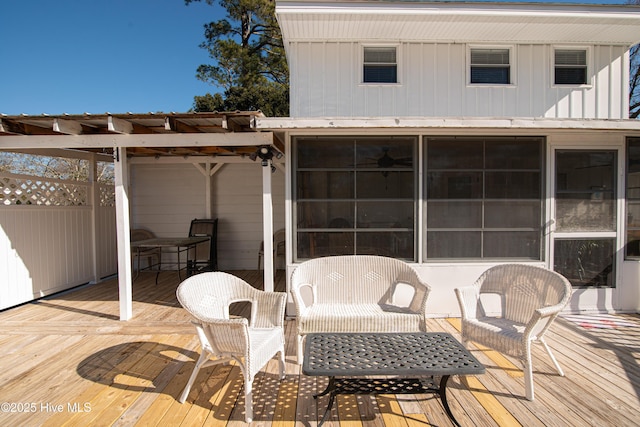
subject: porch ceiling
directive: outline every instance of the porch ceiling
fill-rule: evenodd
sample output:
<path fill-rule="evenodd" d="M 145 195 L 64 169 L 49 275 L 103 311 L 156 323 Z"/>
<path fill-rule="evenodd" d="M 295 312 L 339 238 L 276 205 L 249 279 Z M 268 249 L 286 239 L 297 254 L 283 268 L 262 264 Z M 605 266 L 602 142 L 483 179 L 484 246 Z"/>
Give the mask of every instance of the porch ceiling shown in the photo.
<path fill-rule="evenodd" d="M 250 155 L 256 151 L 256 145 L 269 144 L 284 152 L 283 144 L 264 133 L 260 134 L 252 125 L 256 117 L 265 117 L 260 111 L 245 112 L 237 112 L 120 114 L 44 115 L 38 116 L 20 115 L 16 116 L 0 115 L 0 149 L 68 148 L 92 152 L 105 152 L 116 146 L 127 146 L 127 154 L 132 157 L 165 156 L 235 156 Z"/>

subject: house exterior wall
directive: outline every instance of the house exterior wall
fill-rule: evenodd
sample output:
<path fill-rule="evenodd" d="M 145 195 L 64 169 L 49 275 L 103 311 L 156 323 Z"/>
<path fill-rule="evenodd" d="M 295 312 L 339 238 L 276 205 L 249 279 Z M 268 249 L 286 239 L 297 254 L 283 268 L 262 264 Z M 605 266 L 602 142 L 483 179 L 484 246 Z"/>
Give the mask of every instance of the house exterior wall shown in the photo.
<path fill-rule="evenodd" d="M 324 42 L 292 42 L 287 46 L 291 85 L 291 118 L 312 117 L 532 117 L 590 119 L 623 119 L 628 117 L 627 98 L 627 77 L 628 62 L 626 46 L 576 46 L 588 50 L 588 84 L 577 87 L 553 85 L 553 54 L 555 45 L 541 44 L 497 45 L 512 48 L 512 85 L 468 85 L 468 46 L 483 46 L 472 43 L 380 43 L 380 45 L 392 45 L 398 47 L 398 84 L 362 84 L 362 43 L 354 41 L 328 41 Z"/>
<path fill-rule="evenodd" d="M 262 239 L 262 167 L 259 162 L 226 164 L 211 177 L 211 216 L 218 219 L 218 265 L 220 270 L 257 269 L 258 250 Z M 192 164 L 183 163 L 179 164 L 131 164 L 131 182 L 135 182 L 131 200 L 132 228 L 145 228 L 162 237 L 182 237 L 188 234 L 190 221 L 195 218 L 205 218 L 208 210 L 206 204 L 206 177 Z M 274 231 L 284 227 L 284 172 L 277 168 L 272 177 Z M 176 258 L 167 254 L 163 261 L 170 262 Z"/>
<path fill-rule="evenodd" d="M 253 270 L 258 268 L 258 250 L 263 239 L 262 176 L 262 166 L 258 162 L 243 164 L 227 164 L 215 175 L 212 188 L 213 210 L 219 219 L 218 261 L 221 270 L 231 270 L 240 269 Z M 273 226 L 274 231 L 284 227 L 284 172 L 277 168 L 271 176 L 272 180 Z"/>
<path fill-rule="evenodd" d="M 136 184 L 132 187 L 130 196 L 131 216 L 131 228 L 143 228 L 152 231 L 159 237 L 187 237 L 189 229 L 190 221 L 195 218 L 204 218 L 207 211 L 203 195 L 205 186 L 205 179 L 199 171 L 191 164 L 132 164 L 130 168 L 130 182 Z"/>
<path fill-rule="evenodd" d="M 334 196 L 326 183 L 314 184 L 317 191 L 298 191 L 295 179 L 306 184 L 326 174 L 328 183 L 342 179 L 350 185 L 346 173 L 364 174 L 368 163 L 351 162 L 347 154 L 335 155 L 352 138 L 355 153 L 387 135 L 417 138 L 419 150 L 407 167 L 418 175 L 415 202 L 415 256 L 408 260 L 432 287 L 427 310 L 433 316 L 460 315 L 453 288 L 473 283 L 488 267 L 505 262 L 524 262 L 573 273 L 575 292 L 567 311 L 636 311 L 640 308 L 640 263 L 635 252 L 625 258 L 628 219 L 626 200 L 626 137 L 638 137 L 638 127 L 628 119 L 629 46 L 640 38 L 628 19 L 637 19 L 636 10 L 538 5 L 426 5 L 410 2 L 384 3 L 280 2 L 275 9 L 283 32 L 290 73 L 290 118 L 272 121 L 259 128 L 283 131 L 288 145 L 288 200 L 289 274 L 306 258 L 316 256 L 317 248 L 365 253 L 366 248 L 357 244 L 358 233 L 366 235 L 366 220 L 357 225 L 357 208 L 347 232 L 324 223 L 324 216 L 301 214 L 306 222 L 300 224 L 298 206 L 325 206 L 327 219 L 337 214 L 343 198 L 357 206 L 359 195 Z M 455 204 L 472 197 L 456 191 L 459 171 L 469 166 L 435 161 L 432 173 L 429 167 L 429 138 L 443 136 L 437 147 L 447 146 L 448 150 L 433 151 L 452 161 L 464 158 L 453 153 L 459 140 L 476 140 L 480 137 L 539 137 L 545 139 L 542 169 L 528 168 L 544 174 L 540 202 L 543 207 L 540 228 L 532 233 L 542 239 L 541 256 L 504 255 L 467 255 L 470 241 L 455 241 L 455 232 L 469 224 L 479 227 L 473 204 Z M 509 84 L 470 84 L 470 49 L 509 49 Z M 555 49 L 586 51 L 586 84 L 555 85 Z M 314 140 L 325 146 L 334 163 L 302 163 Z M 593 271 L 605 279 L 585 280 L 580 258 L 585 247 L 603 247 L 602 253 L 589 252 Z M 604 165 L 588 165 L 584 171 L 567 158 L 604 155 L 609 163 L 599 172 L 586 172 Z M 432 220 L 447 216 L 431 201 L 452 200 L 451 207 L 466 206 L 455 211 L 456 224 Z M 386 173 L 401 173 L 395 160 L 404 156 L 371 156 Z M 324 244 L 322 237 L 353 234 L 357 243 L 340 246 Z M 489 225 L 504 232 L 512 217 L 527 218 L 525 211 L 501 211 L 505 223 Z M 396 81 L 392 83 L 364 83 L 364 48 L 383 48 L 369 50 L 368 76 L 374 81 Z M 448 174 L 447 192 L 434 185 L 428 196 L 429 176 L 435 181 Z M 452 252 L 437 253 L 436 236 L 451 236 L 442 240 Z M 593 225 L 588 218 L 604 212 L 609 223 Z M 457 152 L 474 152 L 478 148 L 461 142 Z M 605 189 L 612 199 L 603 204 L 597 189 Z M 520 190 L 527 187 L 512 180 L 508 191 Z M 568 194 L 580 186 L 589 197 Z M 498 199 L 507 197 L 495 192 L 481 193 Z M 474 163 L 476 168 L 484 168 L 485 178 L 495 172 Z M 331 147 L 332 137 L 339 139 L 340 148 Z M 539 247 L 514 240 L 522 248 Z M 604 184 L 588 187 L 599 176 Z M 487 69 L 478 66 L 480 80 Z M 497 179 L 488 184 L 503 189 Z M 386 249 L 382 243 L 375 249 L 381 253 Z M 397 252 L 396 256 L 407 260 L 407 254 Z M 356 190 L 365 187 L 354 179 Z M 302 241 L 301 251 L 293 244 Z"/>
<path fill-rule="evenodd" d="M 399 126 L 395 129 L 375 128 L 341 130 L 337 129 L 305 129 L 293 130 L 287 133 L 287 140 L 292 141 L 301 138 L 313 136 L 325 141 L 332 136 L 349 135 L 375 135 L 379 137 L 400 135 L 416 137 L 419 145 L 423 145 L 426 137 L 437 136 L 536 136 L 544 138 L 545 163 L 544 170 L 544 186 L 541 197 L 544 202 L 543 224 L 552 224 L 556 218 L 553 212 L 556 205 L 554 159 L 557 150 L 603 150 L 616 152 L 616 194 L 622 197 L 625 193 L 626 138 L 636 132 L 625 132 L 569 130 L 530 129 L 494 130 L 467 128 L 432 129 L 428 128 L 410 129 Z M 541 259 L 528 261 L 503 259 L 487 260 L 475 259 L 447 261 L 430 258 L 426 250 L 427 220 L 429 213 L 426 201 L 426 190 L 423 186 L 417 193 L 416 206 L 419 211 L 414 234 L 417 239 L 418 251 L 415 261 L 410 262 L 426 282 L 433 287 L 428 303 L 428 313 L 435 317 L 459 316 L 459 308 L 454 296 L 454 289 L 460 286 L 472 284 L 482 272 L 492 266 L 507 262 L 523 262 L 552 269 L 554 265 L 553 249 L 555 239 L 605 238 L 605 232 L 588 238 L 586 234 L 571 235 L 555 233 L 555 229 L 551 226 L 542 233 L 544 251 Z M 626 227 L 625 218 L 626 207 L 623 198 L 618 197 L 616 204 L 616 230 L 606 235 L 615 241 L 614 254 L 615 272 L 610 278 L 612 287 L 576 287 L 571 304 L 567 307 L 566 312 L 637 311 L 640 304 L 640 262 L 634 259 L 624 259 Z M 292 257 L 288 261 L 288 275 L 297 267 L 295 242 L 297 226 L 295 218 L 296 206 L 296 188 L 292 186 L 289 196 L 292 200 L 289 244 L 293 250 Z M 422 171 L 423 177 L 429 172 L 423 157 L 417 156 L 414 160 L 422 165 L 416 167 Z M 296 164 L 295 153 L 290 142 L 287 156 L 292 164 Z M 290 169 L 292 183 L 295 170 L 293 165 Z M 294 308 L 290 305 L 288 313 L 294 313 Z"/>

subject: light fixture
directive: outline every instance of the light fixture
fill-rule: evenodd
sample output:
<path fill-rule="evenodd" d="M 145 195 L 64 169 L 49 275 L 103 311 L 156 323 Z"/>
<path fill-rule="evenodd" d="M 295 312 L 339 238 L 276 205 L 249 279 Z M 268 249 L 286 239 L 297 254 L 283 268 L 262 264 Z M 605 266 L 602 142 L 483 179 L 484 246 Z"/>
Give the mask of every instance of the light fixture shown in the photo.
<path fill-rule="evenodd" d="M 249 155 L 250 159 L 254 161 L 258 158 L 262 159 L 261 160 L 261 165 L 265 167 L 269 165 L 269 161 L 273 159 L 274 156 L 279 159 L 282 158 L 283 154 L 269 146 L 265 145 L 260 147 L 254 152 Z"/>

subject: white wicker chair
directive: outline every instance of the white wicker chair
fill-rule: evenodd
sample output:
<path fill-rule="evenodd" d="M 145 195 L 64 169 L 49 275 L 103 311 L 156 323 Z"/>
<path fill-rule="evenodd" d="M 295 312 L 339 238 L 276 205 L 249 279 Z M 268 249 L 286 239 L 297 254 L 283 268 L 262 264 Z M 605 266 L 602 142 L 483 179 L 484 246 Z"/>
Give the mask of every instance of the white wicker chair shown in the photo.
<path fill-rule="evenodd" d="M 287 294 L 280 292 L 267 292 L 256 289 L 238 277 L 222 272 L 206 272 L 189 278 L 182 282 L 177 289 L 177 297 L 181 305 L 196 319 L 194 323 L 201 343 L 202 351 L 185 388 L 179 399 L 182 404 L 186 400 L 198 373 L 201 368 L 234 360 L 238 363 L 243 373 L 245 394 L 245 420 L 250 423 L 253 416 L 252 403 L 252 384 L 254 376 L 279 352 L 280 377 L 284 379 L 284 313 Z M 251 304 L 251 319 L 229 316 L 229 304 L 248 300 Z"/>
<path fill-rule="evenodd" d="M 560 376 L 565 375 L 544 339 L 544 335 L 553 321 L 569 301 L 571 294 L 571 286 L 567 279 L 555 272 L 543 268 L 527 265 L 510 264 L 496 266 L 489 269 L 471 286 L 455 289 L 462 316 L 462 338 L 464 342 L 473 341 L 519 359 L 522 363 L 525 376 L 526 398 L 534 401 L 534 390 L 531 353 L 531 343 L 536 340 L 542 344 Z M 500 313 L 490 313 L 480 297 L 484 294 L 499 295 L 501 303 Z"/>

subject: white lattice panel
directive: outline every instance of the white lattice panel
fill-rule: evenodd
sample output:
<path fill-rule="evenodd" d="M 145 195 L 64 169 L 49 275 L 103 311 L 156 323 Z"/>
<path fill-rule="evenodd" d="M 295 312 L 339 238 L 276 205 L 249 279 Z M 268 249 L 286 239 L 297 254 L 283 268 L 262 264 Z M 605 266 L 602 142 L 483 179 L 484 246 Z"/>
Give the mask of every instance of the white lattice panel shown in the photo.
<path fill-rule="evenodd" d="M 0 203 L 4 205 L 33 205 L 56 206 L 84 206 L 88 205 L 88 184 L 77 184 L 53 180 L 37 178 L 19 178 L 6 176 L 0 178 Z"/>
<path fill-rule="evenodd" d="M 99 202 L 101 207 L 115 207 L 115 187 L 112 185 L 98 185 L 99 198 Z"/>

